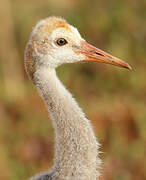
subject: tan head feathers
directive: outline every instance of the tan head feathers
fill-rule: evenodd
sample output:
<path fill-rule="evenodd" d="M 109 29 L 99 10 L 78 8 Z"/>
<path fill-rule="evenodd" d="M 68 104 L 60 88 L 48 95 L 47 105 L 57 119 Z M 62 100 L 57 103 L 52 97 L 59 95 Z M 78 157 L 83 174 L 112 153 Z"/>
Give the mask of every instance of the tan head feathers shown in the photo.
<path fill-rule="evenodd" d="M 68 30 L 70 29 L 69 25 L 67 23 L 63 18 L 57 17 L 52 16 L 42 20 L 39 22 L 37 24 L 34 28 L 31 34 L 31 35 L 30 39 L 26 47 L 25 54 L 25 68 L 29 77 L 33 80 L 33 75 L 35 71 L 34 61 L 33 56 L 34 50 L 35 52 L 36 46 L 42 46 L 40 48 L 40 49 L 42 52 L 45 48 L 45 41 L 43 44 L 43 42 L 45 38 L 43 37 L 47 36 L 52 33 L 52 31 L 58 28 L 64 28 Z M 40 45 L 40 41 L 38 40 L 42 40 L 42 44 Z"/>
<path fill-rule="evenodd" d="M 43 38 L 43 34 L 47 34 L 45 33 L 49 34 L 54 30 L 58 28 L 66 28 L 64 29 L 69 30 L 70 28 L 66 21 L 67 20 L 63 20 L 65 19 L 58 17 L 56 17 L 52 16 L 54 17 L 49 17 L 40 21 L 36 26 L 33 31 L 32 34 L 32 38 L 35 39 L 39 38 Z"/>

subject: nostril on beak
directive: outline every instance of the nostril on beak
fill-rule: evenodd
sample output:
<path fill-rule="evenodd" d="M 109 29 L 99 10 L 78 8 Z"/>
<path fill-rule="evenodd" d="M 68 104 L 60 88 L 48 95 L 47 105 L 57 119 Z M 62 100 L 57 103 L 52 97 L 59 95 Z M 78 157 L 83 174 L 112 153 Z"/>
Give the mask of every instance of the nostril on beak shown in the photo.
<path fill-rule="evenodd" d="M 95 52 L 95 54 L 102 56 L 104 56 L 104 55 L 98 52 Z"/>

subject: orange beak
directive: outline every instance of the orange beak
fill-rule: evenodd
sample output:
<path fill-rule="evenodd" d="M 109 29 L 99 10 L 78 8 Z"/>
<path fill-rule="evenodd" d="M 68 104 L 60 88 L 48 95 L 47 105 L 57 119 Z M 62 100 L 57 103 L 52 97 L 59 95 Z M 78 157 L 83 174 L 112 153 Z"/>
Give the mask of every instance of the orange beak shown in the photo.
<path fill-rule="evenodd" d="M 76 52 L 84 54 L 86 57 L 86 59 L 82 61 L 85 62 L 97 62 L 109 64 L 122 67 L 132 70 L 132 69 L 129 64 L 128 64 L 122 60 L 111 55 L 93 46 L 89 44 L 85 41 L 82 41 L 81 44 L 81 48 Z"/>

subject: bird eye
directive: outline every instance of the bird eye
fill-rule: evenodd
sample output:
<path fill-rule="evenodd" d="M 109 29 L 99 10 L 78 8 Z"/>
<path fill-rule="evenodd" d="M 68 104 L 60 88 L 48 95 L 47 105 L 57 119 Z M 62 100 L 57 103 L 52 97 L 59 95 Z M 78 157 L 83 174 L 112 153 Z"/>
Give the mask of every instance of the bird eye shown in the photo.
<path fill-rule="evenodd" d="M 56 41 L 57 45 L 62 46 L 68 43 L 66 40 L 67 39 L 62 38 L 60 38 Z"/>

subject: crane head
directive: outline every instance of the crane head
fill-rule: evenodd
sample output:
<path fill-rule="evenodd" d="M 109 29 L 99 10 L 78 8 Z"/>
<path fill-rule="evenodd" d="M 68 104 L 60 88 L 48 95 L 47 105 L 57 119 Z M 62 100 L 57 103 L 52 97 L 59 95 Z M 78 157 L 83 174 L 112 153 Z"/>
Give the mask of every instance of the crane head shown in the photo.
<path fill-rule="evenodd" d="M 115 57 L 91 45 L 84 40 L 81 36 L 77 29 L 71 25 L 68 24 L 64 19 L 56 17 L 50 17 L 43 20 L 42 20 L 36 25 L 31 34 L 30 39 L 27 45 L 25 53 L 25 66 L 29 76 L 32 80 L 34 72 L 38 69 L 46 67 L 49 68 L 55 68 L 62 64 L 66 63 L 83 62 L 97 62 L 115 65 L 115 66 L 119 66 L 130 69 L 132 68 L 126 63 L 118 58 Z"/>

